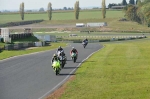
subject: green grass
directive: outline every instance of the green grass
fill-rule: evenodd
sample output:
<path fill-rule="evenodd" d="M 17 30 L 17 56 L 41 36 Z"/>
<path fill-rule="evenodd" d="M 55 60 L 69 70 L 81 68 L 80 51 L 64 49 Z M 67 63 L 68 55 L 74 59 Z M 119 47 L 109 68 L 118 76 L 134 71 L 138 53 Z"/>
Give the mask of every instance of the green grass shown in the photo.
<path fill-rule="evenodd" d="M 112 28 L 110 29 L 114 30 L 118 31 L 116 30 L 125 31 L 148 31 L 146 32 L 150 31 L 150 28 L 146 26 L 140 24 L 136 22 L 128 21 L 123 22 L 125 21 L 122 22 L 122 21 L 115 20 L 111 21 L 108 23 L 108 28 Z"/>
<path fill-rule="evenodd" d="M 60 23 L 62 21 L 66 23 L 68 23 L 64 21 L 68 20 L 67 21 L 71 20 L 69 21 L 74 21 L 78 22 L 75 19 L 74 13 L 73 11 L 71 12 L 59 12 L 55 13 L 55 11 L 52 16 L 52 21 L 53 23 L 53 21 L 57 23 L 57 21 L 59 21 L 58 23 Z M 79 20 L 95 20 L 102 19 L 102 15 L 101 11 L 97 10 L 93 10 L 91 11 L 81 11 L 80 14 Z M 21 19 L 20 14 L 0 14 L 0 24 L 8 22 L 21 21 Z M 52 22 L 50 21 L 49 20 L 48 22 L 48 17 L 47 13 L 43 13 L 39 14 L 25 14 L 25 20 L 35 20 L 42 19 L 47 20 L 46 22 L 49 24 Z M 107 18 L 114 18 L 123 17 L 124 15 L 125 14 L 121 11 L 109 11 L 108 9 L 107 14 Z"/>
<path fill-rule="evenodd" d="M 120 18 L 124 18 L 124 12 L 121 10 L 107 10 L 106 14 L 106 18 L 104 20 L 102 17 L 102 12 L 99 10 L 81 10 L 79 17 L 79 20 L 75 20 L 74 13 L 73 11 L 58 11 L 53 12 L 52 18 L 49 22 L 47 13 L 35 13 L 25 14 L 25 20 L 23 21 L 32 20 L 37 20 L 42 19 L 46 20 L 40 23 L 36 23 L 38 24 L 45 25 L 54 25 L 58 24 L 73 25 L 75 26 L 76 23 L 80 23 L 97 22 L 107 22 L 108 26 L 107 25 L 106 30 L 115 31 L 119 31 L 117 30 L 124 31 L 146 31 L 146 32 L 150 31 L 150 28 L 149 28 L 146 26 L 139 24 L 135 22 L 128 21 L 124 22 L 118 21 Z M 0 24 L 6 23 L 8 22 L 12 22 L 21 21 L 20 14 L 14 14 L 8 13 L 10 14 L 0 14 Z M 54 31 L 68 30 L 72 31 L 89 30 L 85 28 L 82 28 L 84 29 L 74 28 L 70 29 L 70 28 L 61 29 L 51 28 L 33 28 L 33 31 L 42 32 L 47 31 L 45 32 L 56 30 Z M 20 29 L 11 29 L 11 31 L 16 32 L 20 32 L 24 30 Z M 103 28 L 96 28 L 98 29 L 93 28 L 96 30 L 103 30 Z"/>
<path fill-rule="evenodd" d="M 6 44 L 5 43 L 0 42 L 0 47 L 2 47 Z"/>
<path fill-rule="evenodd" d="M 64 93 L 60 98 L 61 99 L 149 99 L 150 97 L 150 67 L 150 60 L 149 62 L 150 56 L 150 48 L 149 43 L 150 43 L 149 39 L 147 40 L 141 40 L 137 42 L 133 42 L 133 41 L 122 43 L 123 42 L 113 43 L 104 43 L 105 47 L 101 50 L 95 54 L 85 62 L 81 66 L 76 72 L 76 75 L 74 80 L 68 83 L 67 82 L 67 87 Z"/>
<path fill-rule="evenodd" d="M 79 32 L 73 31 L 71 32 L 67 32 L 69 33 L 63 32 L 65 33 L 58 33 L 60 32 L 56 33 L 52 33 L 48 32 L 50 33 L 46 32 L 47 33 L 44 32 L 40 33 L 42 32 L 38 33 L 34 32 L 34 34 L 43 35 L 49 35 L 62 36 L 69 36 L 71 34 L 77 34 L 77 36 L 112 36 L 116 35 L 114 36 L 122 34 L 125 35 L 141 35 L 144 33 L 136 33 L 122 32 L 123 33 L 119 32 L 118 33 L 116 32 L 92 32 L 88 34 L 87 32 Z M 143 34 L 147 34 L 149 33 L 145 33 Z"/>
<path fill-rule="evenodd" d="M 14 50 L 10 51 L 4 50 L 0 53 L 0 60 L 14 56 L 20 55 L 33 53 L 36 52 L 49 50 L 57 48 L 60 46 L 64 47 L 67 45 L 64 43 L 51 43 L 51 46 L 47 46 L 36 48 L 25 50 Z"/>

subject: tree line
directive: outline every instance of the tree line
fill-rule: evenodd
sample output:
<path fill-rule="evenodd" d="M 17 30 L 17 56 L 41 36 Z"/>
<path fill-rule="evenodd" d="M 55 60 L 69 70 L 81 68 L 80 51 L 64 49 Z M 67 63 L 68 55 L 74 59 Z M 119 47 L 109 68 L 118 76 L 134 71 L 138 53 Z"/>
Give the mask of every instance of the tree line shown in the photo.
<path fill-rule="evenodd" d="M 79 18 L 79 14 L 80 10 L 79 1 L 76 1 L 74 5 L 75 19 L 78 20 Z M 47 11 L 49 20 L 52 20 L 52 6 L 51 2 L 49 2 L 47 7 Z M 105 18 L 106 18 L 106 9 L 105 0 L 102 0 L 102 17 Z M 20 10 L 21 19 L 24 20 L 24 5 L 23 1 L 20 5 L 20 9 L 19 12 Z"/>
<path fill-rule="evenodd" d="M 137 22 L 141 24 L 148 25 L 149 28 L 150 26 L 150 0 L 137 0 L 137 5 L 130 4 L 128 5 L 124 8 L 125 16 L 126 18 L 132 21 L 133 21 Z"/>
<path fill-rule="evenodd" d="M 113 6 L 127 6 L 129 4 L 136 5 L 138 0 L 134 1 L 136 0 L 129 0 L 129 2 L 128 4 L 126 0 L 122 0 L 122 2 L 118 4 L 114 3 L 109 3 L 108 8 L 111 8 Z"/>

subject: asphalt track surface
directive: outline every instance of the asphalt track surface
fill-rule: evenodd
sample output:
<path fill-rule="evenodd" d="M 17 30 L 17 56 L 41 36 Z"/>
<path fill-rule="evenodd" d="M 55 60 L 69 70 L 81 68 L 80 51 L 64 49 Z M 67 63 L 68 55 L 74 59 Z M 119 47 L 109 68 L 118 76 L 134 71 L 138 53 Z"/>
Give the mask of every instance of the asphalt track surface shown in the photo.
<path fill-rule="evenodd" d="M 0 99 L 41 99 L 51 93 L 62 85 L 71 75 L 75 75 L 75 71 L 82 62 L 85 59 L 91 54 L 96 51 L 97 51 L 102 48 L 102 45 L 99 45 L 99 43 L 89 43 L 85 49 L 83 47 L 81 44 L 69 44 L 64 50 L 68 59 L 67 63 L 63 69 L 61 70 L 60 75 L 56 76 L 51 66 L 51 65 L 50 61 L 53 54 L 55 53 L 56 49 L 54 50 L 37 53 L 27 55 L 16 57 L 11 58 L 0 61 Z M 72 46 L 73 46 L 78 50 L 79 54 L 78 58 L 76 63 L 73 63 L 70 58 L 69 51 L 70 51 Z"/>

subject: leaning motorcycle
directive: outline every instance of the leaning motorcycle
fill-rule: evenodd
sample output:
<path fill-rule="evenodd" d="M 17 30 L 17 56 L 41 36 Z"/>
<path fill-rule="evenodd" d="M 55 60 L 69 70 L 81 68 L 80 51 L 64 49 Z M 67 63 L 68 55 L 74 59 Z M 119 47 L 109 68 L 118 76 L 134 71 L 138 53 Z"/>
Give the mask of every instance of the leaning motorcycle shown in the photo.
<path fill-rule="evenodd" d="M 83 47 L 85 48 L 87 46 L 87 42 L 82 42 Z"/>
<path fill-rule="evenodd" d="M 72 51 L 71 56 L 74 63 L 75 63 L 77 59 L 77 54 L 73 52 Z"/>
<path fill-rule="evenodd" d="M 54 61 L 52 64 L 52 66 L 57 76 L 59 74 L 61 69 L 60 66 L 60 62 L 58 61 Z"/>

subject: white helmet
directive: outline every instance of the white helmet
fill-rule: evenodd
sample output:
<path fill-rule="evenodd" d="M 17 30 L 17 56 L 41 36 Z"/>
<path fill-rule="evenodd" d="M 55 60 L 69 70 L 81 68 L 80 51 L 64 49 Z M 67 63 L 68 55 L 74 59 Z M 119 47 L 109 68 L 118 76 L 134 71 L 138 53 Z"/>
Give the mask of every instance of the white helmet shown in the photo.
<path fill-rule="evenodd" d="M 72 47 L 72 49 L 75 49 L 75 47 Z"/>

